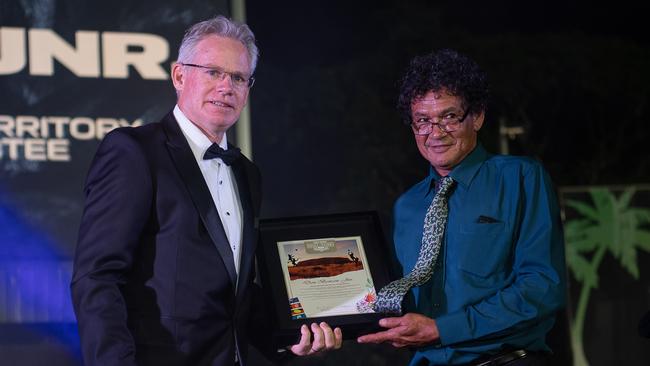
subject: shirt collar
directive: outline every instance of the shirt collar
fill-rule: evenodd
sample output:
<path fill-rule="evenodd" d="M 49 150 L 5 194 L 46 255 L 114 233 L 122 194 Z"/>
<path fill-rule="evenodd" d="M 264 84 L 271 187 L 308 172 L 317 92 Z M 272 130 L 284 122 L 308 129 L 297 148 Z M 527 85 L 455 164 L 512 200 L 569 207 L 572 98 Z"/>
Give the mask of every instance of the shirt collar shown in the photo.
<path fill-rule="evenodd" d="M 181 110 L 177 104 L 173 111 L 173 113 L 182 131 L 186 138 L 197 161 L 202 161 L 205 153 L 212 143 L 206 135 L 192 122 L 191 122 Z M 224 132 L 222 139 L 218 145 L 224 150 L 228 149 L 227 137 Z"/>
<path fill-rule="evenodd" d="M 449 175 L 459 184 L 465 187 L 469 187 L 473 179 L 476 175 L 483 162 L 488 159 L 489 155 L 480 143 L 477 143 L 477 145 L 457 166 L 453 168 Z M 435 182 L 439 180 L 441 177 L 434 168 L 430 165 L 429 184 L 429 189 L 426 193 L 428 194 L 435 186 Z"/>

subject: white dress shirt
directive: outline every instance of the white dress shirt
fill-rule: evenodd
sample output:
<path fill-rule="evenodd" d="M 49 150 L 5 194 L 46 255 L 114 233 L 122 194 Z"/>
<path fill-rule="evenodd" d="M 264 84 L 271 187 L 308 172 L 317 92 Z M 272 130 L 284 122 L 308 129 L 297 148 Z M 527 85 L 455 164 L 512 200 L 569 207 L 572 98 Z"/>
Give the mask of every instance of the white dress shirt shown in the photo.
<path fill-rule="evenodd" d="M 185 137 L 188 142 L 204 178 L 217 209 L 233 254 L 235 269 L 239 273 L 241 250 L 242 226 L 242 210 L 235 179 L 231 167 L 227 165 L 219 158 L 204 160 L 203 156 L 212 143 L 205 134 L 184 115 L 176 104 L 173 113 Z M 224 150 L 228 150 L 226 133 L 219 144 Z"/>

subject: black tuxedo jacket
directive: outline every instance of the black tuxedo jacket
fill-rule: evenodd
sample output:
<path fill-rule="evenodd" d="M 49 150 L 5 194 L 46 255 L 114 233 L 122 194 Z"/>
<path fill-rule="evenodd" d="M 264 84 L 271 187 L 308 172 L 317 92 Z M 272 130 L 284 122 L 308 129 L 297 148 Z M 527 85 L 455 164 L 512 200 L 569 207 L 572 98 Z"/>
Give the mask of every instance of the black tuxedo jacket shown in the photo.
<path fill-rule="evenodd" d="M 261 200 L 258 169 L 243 156 L 232 166 L 243 211 L 242 220 L 243 228 L 240 270 L 237 277 L 231 250 L 216 208 L 193 154 L 172 113 L 159 122 L 135 128 L 120 128 L 109 133 L 101 143 L 89 171 L 85 188 L 86 200 L 75 257 L 71 288 L 74 307 L 78 322 L 84 359 L 87 365 L 233 365 L 236 352 L 243 365 L 246 360 L 247 326 L 254 291 L 254 253 L 257 239 L 256 224 Z"/>

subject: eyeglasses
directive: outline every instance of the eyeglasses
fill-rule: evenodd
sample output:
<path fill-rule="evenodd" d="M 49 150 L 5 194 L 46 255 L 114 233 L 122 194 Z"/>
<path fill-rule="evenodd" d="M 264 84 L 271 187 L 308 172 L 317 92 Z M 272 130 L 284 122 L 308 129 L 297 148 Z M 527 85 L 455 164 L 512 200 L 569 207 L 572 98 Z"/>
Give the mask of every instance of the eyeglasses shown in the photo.
<path fill-rule="evenodd" d="M 436 126 L 443 132 L 448 133 L 457 131 L 460 127 L 460 123 L 464 121 L 469 114 L 470 111 L 469 107 L 462 116 L 460 116 L 454 112 L 450 112 L 440 116 L 432 118 L 426 117 L 422 117 L 411 123 L 413 131 L 417 135 L 430 135 L 433 131 L 433 127 Z"/>
<path fill-rule="evenodd" d="M 253 76 L 247 77 L 239 73 L 235 72 L 229 72 L 217 67 L 213 67 L 189 63 L 179 63 L 180 65 L 197 68 L 204 69 L 207 77 L 212 81 L 222 81 L 228 74 L 234 87 L 241 89 L 247 87 L 249 88 L 253 86 L 255 79 Z"/>

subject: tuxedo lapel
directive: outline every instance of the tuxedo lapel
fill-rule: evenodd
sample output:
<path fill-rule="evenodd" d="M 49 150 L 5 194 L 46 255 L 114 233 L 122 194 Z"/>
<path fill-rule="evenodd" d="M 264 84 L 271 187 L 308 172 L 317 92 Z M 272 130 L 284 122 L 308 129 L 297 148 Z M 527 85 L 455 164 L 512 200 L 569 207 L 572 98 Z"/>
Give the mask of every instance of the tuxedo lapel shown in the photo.
<path fill-rule="evenodd" d="M 220 255 L 228 272 L 233 288 L 237 280 L 236 270 L 234 264 L 233 254 L 216 208 L 206 183 L 200 170 L 197 164 L 194 156 L 178 124 L 173 116 L 170 112 L 162 121 L 168 137 L 167 146 L 168 150 L 181 179 L 183 180 L 188 190 L 199 215 Z"/>
<path fill-rule="evenodd" d="M 246 285 L 250 279 L 251 274 L 253 273 L 252 269 L 254 257 L 255 245 L 254 212 L 253 205 L 251 201 L 251 189 L 246 171 L 245 163 L 247 163 L 243 157 L 236 160 L 231 167 L 234 174 L 242 208 L 242 244 L 240 268 L 240 277 L 237 292 L 237 296 L 238 300 L 245 289 Z"/>

